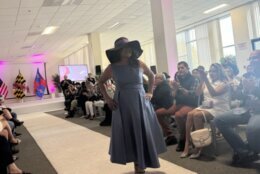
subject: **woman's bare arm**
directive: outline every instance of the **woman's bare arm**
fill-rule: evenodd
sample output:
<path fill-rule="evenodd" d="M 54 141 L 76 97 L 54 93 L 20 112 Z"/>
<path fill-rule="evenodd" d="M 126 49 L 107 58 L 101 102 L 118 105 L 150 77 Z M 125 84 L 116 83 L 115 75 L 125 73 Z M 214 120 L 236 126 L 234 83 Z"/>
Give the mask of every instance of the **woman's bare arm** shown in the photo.
<path fill-rule="evenodd" d="M 107 93 L 105 86 L 105 84 L 107 81 L 108 80 L 112 78 L 112 68 L 110 64 L 105 70 L 103 74 L 101 76 L 98 83 L 98 86 L 101 92 L 104 97 L 105 100 L 108 100 L 110 98 L 108 94 Z"/>
<path fill-rule="evenodd" d="M 152 94 L 153 92 L 154 81 L 155 81 L 153 72 L 148 68 L 146 64 L 141 61 L 138 62 L 140 62 L 140 66 L 143 70 L 145 75 L 148 77 L 149 81 L 148 85 L 149 85 L 148 89 L 148 93 Z"/>
<path fill-rule="evenodd" d="M 208 79 L 206 79 L 205 82 L 205 84 L 211 96 L 218 96 L 224 94 L 226 91 L 227 93 L 228 87 L 228 85 L 227 84 L 218 86 L 219 87 L 214 88 L 210 83 Z"/>

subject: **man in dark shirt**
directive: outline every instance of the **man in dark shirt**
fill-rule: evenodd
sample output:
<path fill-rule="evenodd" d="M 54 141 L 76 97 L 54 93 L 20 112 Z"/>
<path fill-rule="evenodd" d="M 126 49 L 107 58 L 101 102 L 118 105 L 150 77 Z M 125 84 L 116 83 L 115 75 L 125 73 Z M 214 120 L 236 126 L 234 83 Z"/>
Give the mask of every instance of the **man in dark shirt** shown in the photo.
<path fill-rule="evenodd" d="M 175 76 L 175 80 L 172 83 L 172 90 L 175 101 L 175 102 L 169 109 L 165 110 L 161 110 L 157 111 L 157 116 L 160 117 L 160 115 L 174 115 L 178 130 L 180 135 L 179 138 L 178 147 L 177 145 L 176 151 L 182 151 L 184 150 L 185 140 L 186 126 L 185 128 L 186 123 L 186 119 L 188 112 L 192 111 L 196 106 L 197 108 L 199 98 L 196 94 L 196 90 L 198 89 L 199 84 L 199 80 L 192 76 L 189 70 L 189 67 L 187 63 L 183 61 L 182 61 L 177 64 L 178 71 Z"/>
<path fill-rule="evenodd" d="M 70 79 L 69 80 L 67 75 L 66 75 L 64 75 L 64 80 L 61 81 L 61 87 L 63 91 L 64 94 L 65 92 L 68 88 L 71 83 L 72 85 L 72 81 Z"/>
<path fill-rule="evenodd" d="M 162 128 L 164 135 L 166 138 L 166 144 L 169 145 L 176 144 L 177 142 L 177 140 L 173 134 L 172 130 L 170 126 L 170 123 L 165 120 L 165 117 L 170 116 L 170 114 L 159 114 L 161 113 L 166 110 L 167 110 L 173 105 L 173 101 L 172 90 L 164 74 L 157 74 L 155 78 L 155 89 L 153 93 L 153 97 L 152 97 L 151 101 L 154 107 L 156 113 L 158 113 L 157 116 L 159 122 Z"/>

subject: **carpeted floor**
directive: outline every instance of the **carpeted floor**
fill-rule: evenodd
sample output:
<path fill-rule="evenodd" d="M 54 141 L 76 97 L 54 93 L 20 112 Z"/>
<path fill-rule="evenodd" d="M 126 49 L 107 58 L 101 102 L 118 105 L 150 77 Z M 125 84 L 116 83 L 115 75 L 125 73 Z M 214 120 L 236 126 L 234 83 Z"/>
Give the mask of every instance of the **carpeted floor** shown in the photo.
<path fill-rule="evenodd" d="M 15 155 L 19 157 L 19 159 L 15 162 L 22 170 L 36 174 L 55 174 L 57 173 L 49 161 L 44 154 L 31 135 L 24 126 L 22 126 L 17 129 L 17 132 L 22 133 L 22 137 L 19 137 L 22 141 L 23 142 L 16 147 L 21 151 L 17 154 Z"/>
<path fill-rule="evenodd" d="M 32 113 L 20 115 L 21 120 L 25 120 L 25 126 L 39 146 L 50 162 L 59 174 L 134 174 L 133 169 L 133 164 L 119 165 L 111 164 L 108 153 L 109 141 L 109 137 L 92 130 L 85 128 L 85 127 L 46 113 Z M 196 173 L 174 164 L 166 160 L 160 159 L 161 168 L 155 169 L 148 168 L 146 174 L 169 174 L 173 173 L 182 174 L 194 174 Z M 94 124 L 98 123 L 94 121 L 92 122 L 88 122 L 87 124 Z M 40 161 L 38 165 L 42 165 Z M 47 171 L 45 169 L 41 172 Z M 34 166 L 31 166 L 32 169 Z"/>
<path fill-rule="evenodd" d="M 179 158 L 180 155 L 181 154 L 175 151 L 176 146 L 172 146 L 168 147 L 168 152 L 160 156 L 162 158 L 168 161 L 183 167 L 200 174 L 260 174 L 260 162 L 256 162 L 247 166 L 239 167 L 234 167 L 230 165 L 230 161 L 232 152 L 227 144 L 224 139 L 218 141 L 218 151 L 219 155 L 215 158 L 211 157 L 213 153 L 211 147 L 205 150 L 204 154 L 199 160 L 183 159 Z M 84 119 L 78 117 L 74 117 L 76 118 L 66 119 L 66 120 L 85 127 L 89 129 L 97 132 L 106 136 L 110 136 L 110 127 L 100 127 L 99 124 L 100 120 L 98 119 L 92 121 Z M 49 112 L 48 114 L 61 118 L 65 119 L 64 110 Z"/>

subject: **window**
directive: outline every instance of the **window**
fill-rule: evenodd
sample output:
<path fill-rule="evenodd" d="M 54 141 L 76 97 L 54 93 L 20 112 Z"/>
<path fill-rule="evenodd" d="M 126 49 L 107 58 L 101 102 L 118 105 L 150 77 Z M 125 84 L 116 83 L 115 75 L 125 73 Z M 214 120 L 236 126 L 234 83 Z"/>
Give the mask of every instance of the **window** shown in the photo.
<path fill-rule="evenodd" d="M 211 59 L 210 46 L 209 42 L 208 25 L 206 24 L 202 24 L 204 25 L 197 26 L 195 29 L 196 35 L 196 39 L 198 58 L 199 58 L 198 61 L 199 65 L 203 65 L 204 66 L 206 70 L 208 70 L 212 62 Z"/>
<path fill-rule="evenodd" d="M 197 49 L 197 45 L 196 41 L 191 41 L 193 42 L 188 43 L 188 49 L 190 50 L 189 54 L 190 53 L 191 60 L 189 61 L 191 61 L 190 64 L 192 68 L 193 69 L 199 66 L 198 53 Z"/>
<path fill-rule="evenodd" d="M 178 58 L 179 61 L 184 61 L 188 62 L 187 56 L 187 52 L 186 39 L 185 32 L 184 32 L 177 34 L 176 38 L 177 42 Z"/>
<path fill-rule="evenodd" d="M 259 23 L 260 19 L 260 2 L 255 2 L 250 6 L 250 10 L 248 10 L 247 15 L 248 27 L 250 39 L 255 39 L 260 37 L 260 21 Z"/>
<path fill-rule="evenodd" d="M 188 53 L 190 60 L 188 61 L 192 69 L 198 66 L 199 65 L 198 56 L 197 46 L 196 39 L 195 29 L 190 29 L 192 30 L 188 30 L 187 35 L 187 41 L 188 41 L 187 43 Z"/>
<path fill-rule="evenodd" d="M 235 56 L 236 54 L 236 52 L 234 42 L 233 30 L 232 23 L 230 15 L 229 17 L 223 18 L 219 20 L 220 28 L 221 38 L 223 50 L 223 55 L 224 57 L 229 56 Z"/>
<path fill-rule="evenodd" d="M 208 34 L 207 25 L 202 25 L 195 28 L 190 29 L 177 34 L 176 38 L 177 42 L 178 56 L 178 61 L 186 61 L 189 65 L 191 69 L 193 69 L 197 67 L 201 64 L 205 64 L 205 59 L 207 63 L 211 63 L 210 53 Z M 208 67 L 208 64 L 205 65 Z"/>
<path fill-rule="evenodd" d="M 260 21 L 259 23 L 260 19 L 260 3 L 259 2 L 255 2 L 254 5 L 253 9 L 254 7 L 254 17 L 256 32 L 256 36 L 259 37 L 260 37 Z"/>

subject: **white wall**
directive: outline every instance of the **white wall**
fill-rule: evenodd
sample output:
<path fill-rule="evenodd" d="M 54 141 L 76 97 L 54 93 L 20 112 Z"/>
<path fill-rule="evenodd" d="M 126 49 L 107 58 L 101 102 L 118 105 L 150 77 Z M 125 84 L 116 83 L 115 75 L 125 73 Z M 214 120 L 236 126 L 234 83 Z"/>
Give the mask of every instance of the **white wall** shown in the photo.
<path fill-rule="evenodd" d="M 12 63 L 3 63 L 1 64 L 0 65 L 0 77 L 7 86 L 8 88 L 8 93 L 7 98 L 11 98 L 15 97 L 13 94 L 13 85 L 19 72 L 20 69 L 20 71 L 26 81 L 26 84 L 29 88 L 29 93 L 26 93 L 26 96 L 31 96 L 35 95 L 34 92 L 34 82 L 37 70 L 38 67 L 40 72 L 40 73 L 45 79 L 45 74 L 44 63 L 18 63 L 20 64 Z M 47 93 L 47 90 L 44 92 Z"/>

